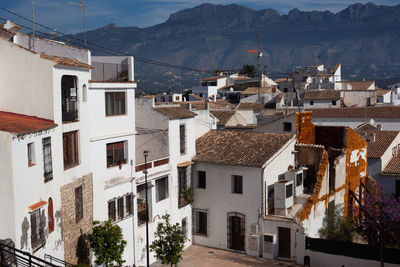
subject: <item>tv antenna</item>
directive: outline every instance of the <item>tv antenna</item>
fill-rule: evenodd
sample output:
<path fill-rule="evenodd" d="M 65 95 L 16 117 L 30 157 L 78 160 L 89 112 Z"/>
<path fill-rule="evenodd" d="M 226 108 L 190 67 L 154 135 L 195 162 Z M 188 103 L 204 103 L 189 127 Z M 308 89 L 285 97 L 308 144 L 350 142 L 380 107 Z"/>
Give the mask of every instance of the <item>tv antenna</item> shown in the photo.
<path fill-rule="evenodd" d="M 69 2 L 69 4 L 73 5 L 78 6 L 80 11 L 83 11 L 84 23 L 84 47 L 87 48 L 86 37 L 86 6 L 84 0 L 82 0 L 78 3 L 74 2 Z"/>
<path fill-rule="evenodd" d="M 251 53 L 257 53 L 257 61 L 258 59 L 257 68 L 257 72 L 259 81 L 258 86 L 258 101 L 261 102 L 260 92 L 262 80 L 261 71 L 261 59 L 262 55 L 263 55 L 261 50 L 260 49 L 260 40 L 261 38 L 259 34 L 256 35 L 257 39 L 258 49 L 256 50 L 249 50 L 246 52 Z"/>

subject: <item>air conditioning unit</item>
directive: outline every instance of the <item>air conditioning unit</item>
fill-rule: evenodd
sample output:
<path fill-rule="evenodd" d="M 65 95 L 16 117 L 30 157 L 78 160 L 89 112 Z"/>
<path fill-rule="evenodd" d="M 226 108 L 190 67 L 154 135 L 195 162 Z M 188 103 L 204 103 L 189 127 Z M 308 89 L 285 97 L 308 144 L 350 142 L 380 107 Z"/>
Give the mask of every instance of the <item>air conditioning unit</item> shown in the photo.
<path fill-rule="evenodd" d="M 256 234 L 250 234 L 249 237 L 248 244 L 248 248 L 247 253 L 248 255 L 258 257 L 260 254 L 260 235 Z"/>
<path fill-rule="evenodd" d="M 262 242 L 263 246 L 263 254 L 262 252 L 263 258 L 273 259 L 274 257 L 276 242 L 276 235 L 272 234 L 265 234 L 264 233 Z"/>
<path fill-rule="evenodd" d="M 286 216 L 287 214 L 287 209 L 291 207 L 294 203 L 293 189 L 294 185 L 294 181 L 282 180 L 280 181 L 275 183 L 274 186 L 274 204 L 275 214 L 278 215 Z"/>

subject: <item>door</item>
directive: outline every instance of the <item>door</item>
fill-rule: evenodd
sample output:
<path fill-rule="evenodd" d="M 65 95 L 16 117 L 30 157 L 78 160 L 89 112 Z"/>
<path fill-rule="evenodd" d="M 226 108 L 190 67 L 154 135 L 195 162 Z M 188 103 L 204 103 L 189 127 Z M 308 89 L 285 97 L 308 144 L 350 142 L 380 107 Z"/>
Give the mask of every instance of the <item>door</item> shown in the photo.
<path fill-rule="evenodd" d="M 240 216 L 234 215 L 228 217 L 229 219 L 228 234 L 230 237 L 230 244 L 228 244 L 228 247 L 235 250 L 239 250 L 244 251 L 245 239 L 245 226 L 244 217 Z"/>
<path fill-rule="evenodd" d="M 290 252 L 291 240 L 291 233 L 290 228 L 278 227 L 279 248 L 279 250 L 278 257 L 285 258 L 290 258 L 291 250 Z"/>

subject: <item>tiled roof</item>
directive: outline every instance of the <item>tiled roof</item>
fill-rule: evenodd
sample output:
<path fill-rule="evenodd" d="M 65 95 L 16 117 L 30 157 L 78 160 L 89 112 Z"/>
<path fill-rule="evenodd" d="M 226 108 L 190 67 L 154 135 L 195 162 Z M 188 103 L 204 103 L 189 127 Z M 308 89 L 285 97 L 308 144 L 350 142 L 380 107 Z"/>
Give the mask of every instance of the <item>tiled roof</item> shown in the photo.
<path fill-rule="evenodd" d="M 360 130 L 356 130 L 357 133 L 361 136 L 365 136 L 366 140 L 368 143 L 368 158 L 374 158 L 376 159 L 381 157 L 389 147 L 390 145 L 399 133 L 398 131 L 391 131 L 369 130 L 365 131 L 367 130 L 362 131 Z M 371 135 L 375 135 L 375 139 L 374 142 L 371 136 Z"/>
<path fill-rule="evenodd" d="M 230 126 L 226 126 L 225 129 L 234 130 L 252 130 L 258 127 L 257 126 L 256 124 L 245 124 L 247 125 L 242 125 Z"/>
<path fill-rule="evenodd" d="M 243 95 L 254 95 L 260 93 L 276 93 L 277 91 L 277 87 L 275 86 L 270 86 L 266 87 L 249 87 L 240 93 Z"/>
<path fill-rule="evenodd" d="M 228 121 L 235 113 L 235 111 L 231 110 L 215 110 L 209 112 L 218 119 L 218 126 L 225 126 L 225 125 Z"/>
<path fill-rule="evenodd" d="M 193 94 L 189 94 L 189 96 L 193 97 L 194 99 L 198 99 L 200 101 L 204 101 L 204 98 L 201 97 L 197 95 Z"/>
<path fill-rule="evenodd" d="M 386 94 L 391 93 L 391 90 L 384 90 L 380 89 L 382 90 L 376 90 L 376 95 L 379 96 L 384 96 Z"/>
<path fill-rule="evenodd" d="M 22 135 L 41 131 L 46 130 L 53 128 L 57 126 L 53 121 L 41 118 L 8 112 L 0 111 L 0 131 L 9 132 L 18 135 Z"/>
<path fill-rule="evenodd" d="M 234 109 L 235 107 L 235 105 L 231 103 L 226 100 L 219 100 L 215 101 L 210 101 L 209 104 L 209 108 L 212 109 Z"/>
<path fill-rule="evenodd" d="M 177 106 L 179 107 L 156 107 L 155 110 L 167 116 L 168 116 L 169 119 L 179 119 L 192 118 L 198 115 L 184 108 Z"/>
<path fill-rule="evenodd" d="M 304 99 L 305 100 L 336 100 L 340 99 L 340 91 L 334 90 L 308 90 L 305 92 Z"/>
<path fill-rule="evenodd" d="M 58 64 L 59 65 L 69 66 L 81 68 L 92 69 L 94 68 L 92 66 L 85 63 L 79 61 L 75 59 L 63 57 L 56 56 L 44 54 L 41 54 L 40 57 L 54 62 Z"/>
<path fill-rule="evenodd" d="M 340 65 L 340 63 L 339 63 L 337 64 L 336 64 L 332 71 L 333 74 L 336 72 Z"/>
<path fill-rule="evenodd" d="M 400 107 L 386 106 L 377 106 L 373 107 L 353 107 L 335 108 L 331 108 L 311 109 L 313 118 L 369 118 L 367 119 L 374 118 L 400 118 Z"/>
<path fill-rule="evenodd" d="M 369 90 L 367 89 L 371 86 L 374 81 L 341 81 L 337 83 L 346 83 L 352 86 L 351 90 Z"/>
<path fill-rule="evenodd" d="M 196 140 L 196 155 L 192 161 L 216 164 L 232 165 L 241 166 L 256 167 L 260 168 L 291 139 L 295 137 L 295 135 L 288 134 L 266 133 L 258 133 L 246 131 L 222 130 L 212 130 Z"/>
<path fill-rule="evenodd" d="M 182 108 L 189 109 L 189 105 L 191 105 L 192 108 L 198 110 L 206 110 L 207 108 L 207 102 L 203 101 L 186 101 L 184 102 L 179 102 L 179 103 Z"/>
<path fill-rule="evenodd" d="M 264 108 L 264 104 L 263 103 L 253 102 L 242 102 L 238 105 L 238 109 L 241 110 L 251 110 L 260 111 Z"/>
<path fill-rule="evenodd" d="M 385 176 L 400 176 L 400 158 L 398 157 L 393 157 L 384 169 L 381 174 Z"/>
<path fill-rule="evenodd" d="M 204 78 L 203 81 L 209 81 L 216 80 L 224 78 L 227 78 L 224 76 L 214 76 L 216 77 L 212 77 Z"/>
<path fill-rule="evenodd" d="M 369 123 L 365 122 L 367 123 L 363 123 L 356 127 L 355 130 L 363 131 L 374 130 L 378 130 L 377 128 Z"/>

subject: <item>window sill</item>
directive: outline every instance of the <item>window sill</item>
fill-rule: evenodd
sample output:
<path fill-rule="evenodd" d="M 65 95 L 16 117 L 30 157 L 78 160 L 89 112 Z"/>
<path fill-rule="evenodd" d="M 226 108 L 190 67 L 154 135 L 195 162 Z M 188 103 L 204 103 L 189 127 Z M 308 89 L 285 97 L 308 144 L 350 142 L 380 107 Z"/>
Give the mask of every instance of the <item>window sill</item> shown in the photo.
<path fill-rule="evenodd" d="M 68 170 L 75 167 L 80 165 L 80 163 L 76 163 L 66 166 L 64 166 L 64 171 Z"/>
<path fill-rule="evenodd" d="M 34 163 L 28 163 L 28 167 L 31 167 L 37 165 Z"/>
<path fill-rule="evenodd" d="M 123 164 L 121 161 L 121 164 L 119 164 L 107 166 L 107 170 L 108 169 L 115 167 L 122 167 L 122 166 L 127 164 L 126 160 L 124 160 Z"/>

